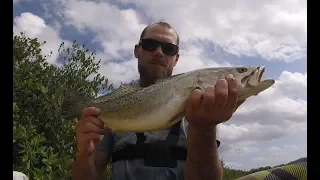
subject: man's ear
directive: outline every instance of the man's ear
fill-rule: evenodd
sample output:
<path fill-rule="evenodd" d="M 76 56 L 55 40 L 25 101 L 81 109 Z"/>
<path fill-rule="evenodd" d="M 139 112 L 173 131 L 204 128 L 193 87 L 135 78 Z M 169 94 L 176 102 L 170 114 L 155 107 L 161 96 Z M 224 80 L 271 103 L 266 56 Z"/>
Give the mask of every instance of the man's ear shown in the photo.
<path fill-rule="evenodd" d="M 139 49 L 140 47 L 137 43 L 134 48 L 134 54 L 136 58 L 139 58 Z"/>
<path fill-rule="evenodd" d="M 179 54 L 180 53 L 176 54 L 176 55 L 175 61 L 173 65 L 174 67 L 177 63 L 179 59 Z"/>

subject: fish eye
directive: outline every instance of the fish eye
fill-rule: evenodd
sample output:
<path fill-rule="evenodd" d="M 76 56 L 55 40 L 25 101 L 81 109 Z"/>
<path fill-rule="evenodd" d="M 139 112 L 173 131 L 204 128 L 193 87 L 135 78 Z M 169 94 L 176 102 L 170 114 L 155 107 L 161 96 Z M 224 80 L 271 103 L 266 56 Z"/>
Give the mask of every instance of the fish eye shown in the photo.
<path fill-rule="evenodd" d="M 237 68 L 237 70 L 240 74 L 241 73 L 247 72 L 247 68 Z"/>

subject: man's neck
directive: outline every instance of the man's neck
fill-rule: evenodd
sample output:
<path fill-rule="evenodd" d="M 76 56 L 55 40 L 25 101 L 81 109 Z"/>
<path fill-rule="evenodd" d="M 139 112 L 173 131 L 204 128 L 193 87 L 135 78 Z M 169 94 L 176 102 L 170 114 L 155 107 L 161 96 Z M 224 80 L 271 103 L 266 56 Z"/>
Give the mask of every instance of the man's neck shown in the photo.
<path fill-rule="evenodd" d="M 152 78 L 144 77 L 140 75 L 139 84 L 141 87 L 146 87 L 151 85 L 154 84 L 157 80 L 158 79 L 166 78 L 167 77 L 162 77 L 160 78 L 160 77 L 156 79 Z"/>
<path fill-rule="evenodd" d="M 145 87 L 149 86 L 155 82 L 155 80 L 149 78 L 145 78 L 140 76 L 139 82 L 140 86 Z"/>

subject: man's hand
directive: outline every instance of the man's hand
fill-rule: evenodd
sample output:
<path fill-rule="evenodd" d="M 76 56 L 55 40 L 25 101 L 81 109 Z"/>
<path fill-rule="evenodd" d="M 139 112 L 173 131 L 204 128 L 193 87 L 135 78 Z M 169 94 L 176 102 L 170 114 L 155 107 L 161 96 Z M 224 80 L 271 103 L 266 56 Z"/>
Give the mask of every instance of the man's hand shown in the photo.
<path fill-rule="evenodd" d="M 82 116 L 81 120 L 77 122 L 76 129 L 76 135 L 77 143 L 79 151 L 89 155 L 92 153 L 95 148 L 96 144 L 100 143 L 100 136 L 104 134 L 104 123 L 98 118 L 96 117 L 100 114 L 100 110 L 96 108 L 92 107 L 88 108 L 87 108 L 82 111 Z"/>
<path fill-rule="evenodd" d="M 233 76 L 228 76 L 224 79 L 218 80 L 215 87 L 211 86 L 207 87 L 204 93 L 198 89 L 193 92 L 190 97 L 187 104 L 185 112 L 186 112 L 186 118 L 189 122 L 191 124 L 198 127 L 211 127 L 223 122 L 228 121 L 232 116 L 235 111 L 244 101 L 237 102 L 237 93 L 236 89 L 237 87 L 237 83 Z"/>
<path fill-rule="evenodd" d="M 94 107 L 91 107 L 83 109 L 82 114 L 82 118 L 77 122 L 76 127 L 76 136 L 78 149 L 77 158 L 72 168 L 72 178 L 81 180 L 82 179 L 101 179 L 104 175 L 104 171 L 107 165 L 107 158 L 109 158 L 108 154 L 102 151 L 96 151 L 96 146 L 100 141 L 103 134 L 105 130 L 110 130 L 98 117 L 100 114 L 100 110 Z"/>
<path fill-rule="evenodd" d="M 187 163 L 184 175 L 186 180 L 209 179 L 222 179 L 223 174 L 223 170 L 218 157 L 216 141 L 216 125 L 229 120 L 235 111 L 244 101 L 240 102 L 237 102 L 237 83 L 233 77 L 231 76 L 217 82 L 216 87 L 207 87 L 203 93 L 199 90 L 195 90 L 188 100 L 185 111 L 186 117 L 189 123 L 188 130 L 188 148 Z"/>

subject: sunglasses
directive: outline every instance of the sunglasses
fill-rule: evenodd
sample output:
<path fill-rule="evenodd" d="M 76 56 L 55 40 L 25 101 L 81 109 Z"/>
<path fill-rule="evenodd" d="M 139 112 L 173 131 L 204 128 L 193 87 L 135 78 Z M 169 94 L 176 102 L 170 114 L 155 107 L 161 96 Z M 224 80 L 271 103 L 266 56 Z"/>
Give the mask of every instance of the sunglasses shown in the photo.
<path fill-rule="evenodd" d="M 144 39 L 140 40 L 139 45 L 145 50 L 150 52 L 154 51 L 160 46 L 161 46 L 163 53 L 167 55 L 173 56 L 177 54 L 179 50 L 179 47 L 177 45 L 170 43 L 164 43 L 151 39 L 145 38 L 147 39 Z"/>

